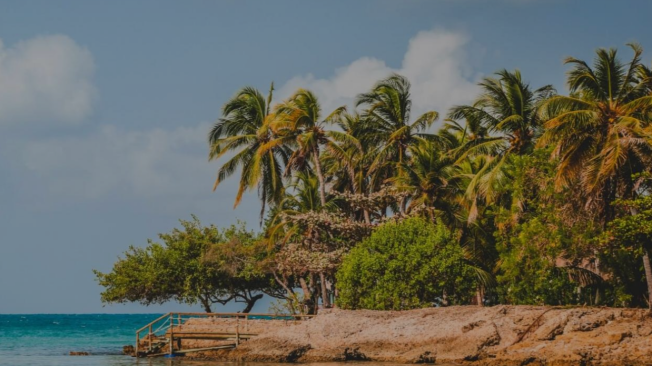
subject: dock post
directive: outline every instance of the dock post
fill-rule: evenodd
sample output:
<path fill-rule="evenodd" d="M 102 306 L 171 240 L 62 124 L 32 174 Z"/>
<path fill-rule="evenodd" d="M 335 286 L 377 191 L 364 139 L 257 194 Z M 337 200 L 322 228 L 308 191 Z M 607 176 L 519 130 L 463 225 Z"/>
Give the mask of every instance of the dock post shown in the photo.
<path fill-rule="evenodd" d="M 152 352 L 152 326 L 150 323 L 148 331 L 148 342 L 149 346 L 148 347 L 148 351 Z"/>
<path fill-rule="evenodd" d="M 169 355 L 172 356 L 173 354 L 173 339 L 174 341 L 173 334 L 174 316 L 172 313 L 170 316 L 170 331 L 169 350 Z"/>
<path fill-rule="evenodd" d="M 135 353 L 135 357 L 139 357 L 139 332 L 136 332 L 136 338 Z"/>
<path fill-rule="evenodd" d="M 239 346 L 239 339 L 240 341 L 239 334 L 239 316 L 237 316 L 236 319 L 236 347 Z"/>

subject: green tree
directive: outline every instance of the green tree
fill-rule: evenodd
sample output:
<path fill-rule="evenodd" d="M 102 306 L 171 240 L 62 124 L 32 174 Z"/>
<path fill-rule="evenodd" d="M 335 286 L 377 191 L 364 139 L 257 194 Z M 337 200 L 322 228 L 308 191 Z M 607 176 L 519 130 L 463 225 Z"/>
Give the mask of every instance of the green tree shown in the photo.
<path fill-rule="evenodd" d="M 571 92 L 570 96 L 557 96 L 550 99 L 542 110 L 546 130 L 539 141 L 540 145 L 554 144 L 553 157 L 560 161 L 556 178 L 557 187 L 567 187 L 576 182 L 580 183 L 586 197 L 587 206 L 595 208 L 590 214 L 605 226 L 616 217 L 613 204 L 617 198 L 626 199 L 636 198 L 642 174 L 652 172 L 652 150 L 650 128 L 650 114 L 652 106 L 650 91 L 652 80 L 647 74 L 641 62 L 642 48 L 636 44 L 629 44 L 635 54 L 628 64 L 619 60 L 615 49 L 598 49 L 592 67 L 582 60 L 570 57 L 564 63 L 574 66 L 568 73 L 567 84 Z M 652 271 L 647 271 L 648 292 L 652 293 Z M 649 253 L 645 252 L 642 257 L 646 268 L 650 267 Z"/>
<path fill-rule="evenodd" d="M 293 152 L 289 159 L 286 170 L 286 174 L 296 171 L 307 170 L 311 168 L 308 164 L 313 163 L 312 169 L 318 178 L 320 184 L 319 189 L 321 205 L 326 206 L 326 187 L 320 155 L 321 145 L 332 151 L 338 151 L 342 150 L 335 141 L 342 140 L 351 140 L 348 135 L 339 131 L 325 130 L 326 125 L 332 123 L 339 115 L 345 111 L 345 107 L 340 107 L 325 119 L 321 120 L 321 108 L 317 98 L 312 92 L 300 88 L 287 100 L 275 107 L 273 120 L 270 125 L 276 137 L 266 145 L 264 151 L 277 147 L 284 146 L 293 148 Z"/>
<path fill-rule="evenodd" d="M 222 230 L 212 225 L 203 227 L 196 217 L 191 221 L 181 221 L 181 228 L 159 236 L 163 244 L 156 243 L 150 240 L 146 248 L 130 247 L 107 274 L 94 270 L 98 283 L 105 288 L 101 295 L 102 303 L 113 303 L 138 302 L 144 305 L 159 304 L 172 300 L 189 304 L 200 304 L 206 312 L 211 312 L 211 306 L 216 303 L 223 305 L 231 301 L 247 303 L 244 312 L 249 312 L 257 301 L 266 293 L 274 297 L 283 296 L 272 276 L 261 269 L 260 263 L 266 260 L 266 252 L 257 246 L 258 238 L 242 226 L 235 226 Z"/>
<path fill-rule="evenodd" d="M 293 152 L 288 161 L 286 174 L 290 174 L 292 170 L 299 171 L 313 170 L 319 181 L 319 196 L 322 210 L 327 205 L 326 194 L 326 184 L 320 156 L 320 150 L 323 145 L 332 153 L 344 156 L 345 152 L 341 148 L 336 141 L 353 141 L 349 135 L 339 131 L 325 130 L 326 125 L 332 123 L 339 115 L 345 111 L 345 107 L 340 107 L 325 119 L 321 120 L 321 108 L 315 95 L 307 90 L 299 89 L 287 100 L 276 107 L 273 120 L 270 125 L 276 137 L 266 145 L 263 151 L 282 146 L 292 148 Z M 330 300 L 327 294 L 325 273 L 319 272 L 322 289 L 322 300 L 325 307 L 330 307 Z M 309 166 L 310 161 L 314 166 Z"/>
<path fill-rule="evenodd" d="M 290 152 L 286 146 L 277 146 L 272 149 L 262 149 L 273 137 L 268 123 L 273 87 L 273 83 L 266 100 L 258 90 L 247 86 L 241 90 L 222 107 L 222 116 L 215 124 L 211 130 L 208 138 L 210 146 L 209 160 L 218 160 L 228 153 L 236 153 L 230 159 L 221 166 L 213 189 L 215 190 L 220 183 L 241 168 L 239 187 L 235 200 L 234 208 L 240 203 L 242 196 L 245 191 L 257 188 L 261 199 L 262 204 L 260 216 L 262 221 L 266 204 L 278 203 L 282 198 L 284 193 L 283 174 L 284 167 L 289 158 Z"/>
<path fill-rule="evenodd" d="M 447 222 L 452 222 L 457 205 L 454 199 L 459 190 L 454 161 L 434 143 L 429 141 L 423 141 L 409 149 L 411 157 L 409 163 L 402 163 L 402 169 L 404 173 L 391 179 L 398 190 L 408 192 L 409 196 L 409 203 L 406 209 L 406 213 L 419 212 L 424 212 L 432 219 L 437 215 L 443 215 Z"/>
<path fill-rule="evenodd" d="M 402 221 L 385 223 L 374 231 L 371 236 L 353 248 L 344 260 L 337 274 L 339 294 L 338 303 L 343 308 L 360 308 L 382 310 L 400 310 L 431 306 L 435 304 L 465 304 L 471 299 L 476 288 L 475 272 L 466 263 L 462 250 L 449 230 L 441 223 L 435 224 L 420 218 L 409 218 Z"/>
<path fill-rule="evenodd" d="M 652 196 L 643 196 L 633 200 L 625 200 L 617 202 L 617 206 L 625 212 L 625 214 L 609 223 L 605 239 L 609 248 L 613 251 L 627 252 L 631 256 L 635 258 L 641 258 L 649 255 L 652 250 Z M 647 279 L 652 278 L 652 270 L 649 261 L 643 261 L 644 267 L 644 274 Z M 648 285 L 648 297 L 647 301 L 649 309 L 652 311 L 652 292 Z"/>
<path fill-rule="evenodd" d="M 482 167 L 468 184 L 467 195 L 471 200 L 483 200 L 493 204 L 498 198 L 497 193 L 507 177 L 504 173 L 504 169 L 512 155 L 519 155 L 531 152 L 534 146 L 534 140 L 542 128 L 537 112 L 538 105 L 554 93 L 554 89 L 549 85 L 533 90 L 523 79 L 519 70 L 512 71 L 503 70 L 496 73 L 497 78 L 485 78 L 479 85 L 483 92 L 472 105 L 457 106 L 451 109 L 448 117 L 454 120 L 465 119 L 470 136 L 455 152 L 460 160 L 469 155 L 483 155 L 485 162 Z"/>
<path fill-rule="evenodd" d="M 568 73 L 567 83 L 571 93 L 567 96 L 559 95 L 549 99 L 541 110 L 542 117 L 545 121 L 545 131 L 537 143 L 541 146 L 554 145 L 552 156 L 560 161 L 556 177 L 557 188 L 567 187 L 575 182 L 580 181 L 589 203 L 597 208 L 597 216 L 604 225 L 614 218 L 613 203 L 616 198 L 628 199 L 634 196 L 637 183 L 631 176 L 650 170 L 652 166 L 652 149 L 650 145 L 650 134 L 646 129 L 650 126 L 649 113 L 652 106 L 652 97 L 649 93 L 652 79 L 637 77 L 642 67 L 640 62 L 642 50 L 638 45 L 630 44 L 635 56 L 625 65 L 618 59 L 616 50 L 597 49 L 593 67 L 581 60 L 570 57 L 564 62 L 573 66 Z"/>
<path fill-rule="evenodd" d="M 434 111 L 427 112 L 418 117 L 414 121 L 410 121 L 412 104 L 410 93 L 410 84 L 406 77 L 395 74 L 375 84 L 370 92 L 357 95 L 356 106 L 364 106 L 362 116 L 364 123 L 368 125 L 365 138 L 375 147 L 374 158 L 370 167 L 370 171 L 376 181 L 383 181 L 388 178 L 402 174 L 402 165 L 409 160 L 408 149 L 418 143 L 434 137 L 425 131 L 438 119 L 439 114 Z M 407 200 L 402 201 L 399 208 L 402 213 L 406 211 Z"/>

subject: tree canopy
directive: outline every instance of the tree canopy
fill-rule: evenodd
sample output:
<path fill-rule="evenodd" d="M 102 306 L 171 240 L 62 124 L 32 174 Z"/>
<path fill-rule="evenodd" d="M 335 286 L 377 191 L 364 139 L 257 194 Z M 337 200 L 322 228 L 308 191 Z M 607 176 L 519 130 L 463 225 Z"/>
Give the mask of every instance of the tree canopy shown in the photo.
<path fill-rule="evenodd" d="M 290 311 L 314 313 L 335 303 L 348 308 L 395 309 L 452 304 L 520 304 L 652 306 L 652 276 L 649 229 L 652 163 L 652 69 L 643 64 L 643 49 L 631 43 L 626 61 L 616 49 L 597 49 L 593 62 L 567 57 L 567 93 L 559 92 L 550 85 L 531 85 L 519 70 L 501 70 L 479 81 L 479 94 L 467 105 L 454 106 L 448 111 L 429 111 L 414 117 L 410 82 L 404 75 L 388 75 L 355 97 L 355 105 L 324 111 L 316 93 L 300 88 L 283 101 L 272 100 L 273 85 L 266 99 L 256 88 L 244 87 L 222 107 L 222 114 L 208 135 L 209 160 L 219 161 L 216 186 L 233 175 L 239 176 L 236 206 L 247 191 L 256 190 L 261 200 L 261 232 L 255 235 L 241 228 L 201 227 L 197 221 L 182 222 L 184 228 L 161 236 L 162 243 L 130 248 L 108 274 L 97 272 L 105 302 L 139 301 L 145 304 L 174 300 L 209 305 L 230 300 L 251 302 L 264 292 L 288 300 Z"/>
<path fill-rule="evenodd" d="M 472 298 L 477 286 L 475 273 L 465 260 L 463 252 L 450 231 L 441 223 L 433 223 L 421 218 L 415 217 L 396 222 L 387 222 L 376 229 L 373 234 L 351 250 L 344 260 L 337 274 L 337 280 L 339 291 L 338 304 L 344 308 L 362 308 L 380 310 L 401 310 L 439 305 L 465 304 Z"/>
<path fill-rule="evenodd" d="M 192 221 L 180 220 L 181 228 L 158 236 L 163 244 L 149 240 L 146 247 L 130 247 L 108 273 L 94 271 L 100 285 L 104 287 L 101 298 L 104 303 L 138 302 L 144 305 L 164 303 L 171 300 L 189 304 L 200 304 L 206 312 L 211 312 L 213 304 L 219 303 L 223 305 L 231 301 L 242 302 L 246 304 L 242 312 L 249 312 L 257 300 L 261 299 L 263 293 L 277 297 L 282 296 L 277 283 L 264 268 L 267 257 L 266 248 L 260 246 L 255 234 L 245 229 L 243 225 L 233 226 L 220 230 L 215 225 L 203 226 L 194 216 Z"/>

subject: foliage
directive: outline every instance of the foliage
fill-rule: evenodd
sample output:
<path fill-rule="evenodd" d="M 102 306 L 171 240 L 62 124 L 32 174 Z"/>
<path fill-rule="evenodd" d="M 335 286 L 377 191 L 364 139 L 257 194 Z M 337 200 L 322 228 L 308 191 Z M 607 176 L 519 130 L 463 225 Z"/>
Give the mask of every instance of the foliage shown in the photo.
<path fill-rule="evenodd" d="M 645 275 L 640 261 L 644 255 L 652 250 L 652 196 L 645 195 L 633 200 L 621 200 L 616 202 L 616 206 L 621 212 L 621 216 L 611 222 L 602 238 L 602 253 L 601 258 L 611 267 L 622 293 L 619 302 L 630 306 L 640 306 L 645 305 L 645 295 L 644 291 Z"/>
<path fill-rule="evenodd" d="M 555 96 L 546 101 L 540 113 L 545 120 L 545 132 L 537 143 L 541 146 L 553 144 L 552 156 L 560 160 L 555 178 L 557 188 L 567 187 L 576 182 L 580 183 L 582 189 L 587 196 L 587 205 L 594 207 L 596 216 L 604 225 L 615 218 L 612 204 L 616 198 L 631 198 L 638 184 L 632 177 L 649 170 L 652 165 L 652 148 L 650 144 L 650 111 L 652 107 L 652 97 L 650 93 L 652 78 L 641 73 L 643 67 L 641 63 L 642 48 L 635 44 L 629 44 L 634 54 L 629 64 L 619 61 L 616 49 L 598 49 L 592 67 L 583 61 L 570 57 L 564 62 L 572 65 L 567 81 L 571 94 L 567 96 Z"/>
<path fill-rule="evenodd" d="M 617 207 L 629 214 L 625 214 L 611 222 L 608 227 L 608 235 L 607 240 L 618 245 L 624 249 L 632 251 L 634 255 L 639 256 L 643 255 L 643 249 L 652 250 L 652 196 L 642 196 L 633 200 L 620 200 L 615 202 Z"/>
<path fill-rule="evenodd" d="M 170 300 L 191 304 L 200 303 L 207 312 L 211 312 L 211 305 L 215 303 L 225 304 L 232 300 L 246 302 L 249 311 L 262 292 L 279 297 L 278 287 L 271 276 L 263 271 L 261 265 L 266 259 L 266 252 L 258 248 L 256 235 L 245 229 L 243 225 L 235 226 L 220 230 L 215 225 L 203 226 L 195 216 L 192 221 L 180 220 L 182 228 L 159 235 L 163 245 L 150 240 L 145 248 L 131 246 L 115 264 L 109 273 L 95 272 L 99 284 L 105 288 L 101 295 L 102 301 L 108 303 L 138 302 L 144 305 L 163 303 Z"/>
<path fill-rule="evenodd" d="M 364 240 L 348 254 L 337 274 L 339 293 L 338 304 L 344 308 L 360 308 L 382 310 L 399 310 L 446 304 L 460 304 L 467 303 L 476 289 L 475 273 L 465 262 L 463 254 L 449 230 L 442 223 L 434 224 L 419 218 L 410 218 L 399 222 L 388 222 L 376 229 L 370 237 Z"/>
<path fill-rule="evenodd" d="M 518 226 L 517 230 L 518 234 L 506 242 L 499 242 L 498 249 L 500 253 L 501 271 L 497 278 L 501 288 L 501 295 L 505 302 L 512 304 L 561 305 L 577 303 L 576 292 L 576 286 L 569 278 L 556 264 L 556 259 L 563 254 L 564 237 L 563 233 L 548 226 L 536 218 Z"/>
<path fill-rule="evenodd" d="M 273 85 L 267 98 L 254 88 L 244 87 L 223 106 L 222 115 L 209 134 L 209 160 L 227 159 L 219 169 L 216 184 L 239 172 L 236 206 L 245 192 L 257 188 L 262 203 L 261 218 L 267 217 L 260 238 L 241 229 L 200 228 L 198 222 L 184 223 L 184 230 L 160 236 L 164 243 L 129 249 L 108 274 L 96 272 L 106 302 L 139 301 L 145 304 L 174 300 L 209 303 L 237 299 L 251 302 L 263 292 L 283 298 L 289 312 L 315 312 L 339 293 L 338 303 L 349 308 L 400 309 L 448 303 L 580 304 L 652 307 L 652 270 L 650 262 L 652 220 L 650 175 L 652 171 L 652 69 L 642 65 L 642 47 L 632 43 L 633 58 L 623 63 L 615 49 L 598 49 L 591 64 L 573 57 L 566 59 L 568 95 L 558 94 L 551 86 L 531 87 L 519 71 L 502 70 L 479 81 L 480 93 L 470 105 L 453 106 L 439 131 L 431 130 L 440 113 L 430 111 L 413 119 L 411 88 L 407 77 L 391 74 L 357 97 L 354 111 L 343 107 L 323 112 L 317 94 L 301 88 L 284 101 L 272 106 Z"/>

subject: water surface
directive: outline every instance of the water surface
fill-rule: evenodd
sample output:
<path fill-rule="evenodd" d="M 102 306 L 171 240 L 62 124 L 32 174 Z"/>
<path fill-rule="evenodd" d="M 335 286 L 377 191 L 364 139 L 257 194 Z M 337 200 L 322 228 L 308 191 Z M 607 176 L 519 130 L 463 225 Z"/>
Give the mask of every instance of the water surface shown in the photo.
<path fill-rule="evenodd" d="M 173 358 L 156 358 L 138 359 L 128 356 L 122 355 L 122 346 L 135 343 L 135 330 L 158 318 L 161 314 L 80 314 L 8 315 L 0 315 L 0 366 L 131 366 L 136 365 L 151 366 L 243 366 L 243 364 L 185 360 L 181 357 Z M 287 366 L 287 365 L 264 363 L 250 363 L 246 366 Z M 81 351 L 90 353 L 90 356 L 69 356 L 70 351 Z M 303 364 L 307 366 L 334 366 L 343 364 L 329 363 Z M 372 362 L 364 362 L 363 366 L 374 366 Z M 347 362 L 347 366 L 351 366 L 356 363 Z"/>

